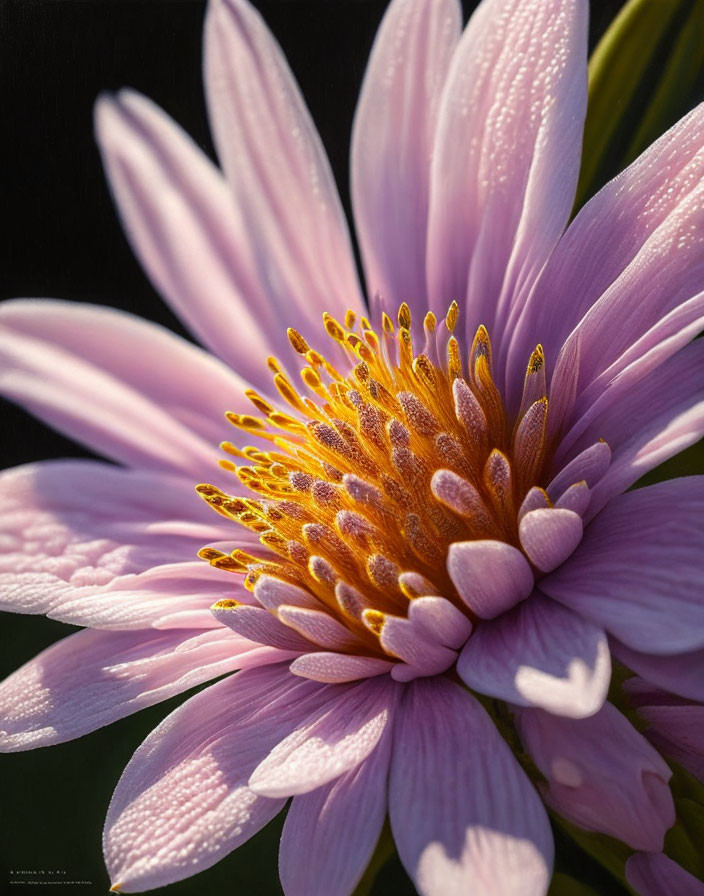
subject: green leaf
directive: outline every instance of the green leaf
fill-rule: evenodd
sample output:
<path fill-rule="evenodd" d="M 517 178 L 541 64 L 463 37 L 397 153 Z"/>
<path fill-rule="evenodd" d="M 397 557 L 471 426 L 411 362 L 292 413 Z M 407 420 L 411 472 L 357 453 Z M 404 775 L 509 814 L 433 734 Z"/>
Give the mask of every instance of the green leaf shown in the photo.
<path fill-rule="evenodd" d="M 548 893 L 548 896 L 600 896 L 597 892 L 589 886 L 564 873 L 557 872 L 553 875 Z"/>
<path fill-rule="evenodd" d="M 630 163 L 652 142 L 691 108 L 701 96 L 704 86 L 704 0 L 629 0 L 603 36 L 589 61 L 589 97 L 583 145 L 583 152 L 575 211 L 607 181 Z"/>

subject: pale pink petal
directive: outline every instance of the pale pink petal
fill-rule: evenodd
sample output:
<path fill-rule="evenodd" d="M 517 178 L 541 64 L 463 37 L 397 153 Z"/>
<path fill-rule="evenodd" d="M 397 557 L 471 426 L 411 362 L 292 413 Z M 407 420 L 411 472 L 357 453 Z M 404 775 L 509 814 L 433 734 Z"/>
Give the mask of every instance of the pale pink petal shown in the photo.
<path fill-rule="evenodd" d="M 319 605 L 315 598 L 306 590 L 272 576 L 262 575 L 257 581 L 254 591 L 255 596 L 262 606 L 271 611 L 276 611 L 280 605 L 290 605 L 314 610 L 318 609 Z"/>
<path fill-rule="evenodd" d="M 261 359 L 286 345 L 285 332 L 271 307 L 259 263 L 248 245 L 247 224 L 234 203 L 224 178 L 187 135 L 151 101 L 133 91 L 121 91 L 116 98 L 102 97 L 96 105 L 96 133 L 110 185 L 127 234 L 136 253 L 158 290 L 201 342 L 226 361 L 248 381 L 263 389 L 270 389 L 270 375 Z"/>
<path fill-rule="evenodd" d="M 637 652 L 612 638 L 611 647 L 613 655 L 630 669 L 648 681 L 668 691 L 690 699 L 704 702 L 704 649 L 672 655 L 655 655 Z"/>
<path fill-rule="evenodd" d="M 217 469 L 217 448 L 161 404 L 161 395 L 139 376 L 131 383 L 123 381 L 122 364 L 109 357 L 104 365 L 98 350 L 94 357 L 63 345 L 48 333 L 33 333 L 32 328 L 20 326 L 12 314 L 12 303 L 3 307 L 9 308 L 11 323 L 6 325 L 0 308 L 0 394 L 21 405 L 48 424 L 109 458 L 134 467 L 196 475 L 212 475 Z M 168 379 L 171 371 L 167 353 L 162 362 L 158 348 L 154 345 L 155 359 L 161 378 Z M 180 352 L 184 371 L 192 369 L 188 351 Z M 123 344 L 123 363 L 127 363 L 128 344 Z"/>
<path fill-rule="evenodd" d="M 453 543 L 448 551 L 447 568 L 450 576 L 461 597 L 474 613 L 483 618 L 493 618 L 527 597 L 533 589 L 533 575 L 529 565 L 522 553 L 514 547 L 503 542 L 490 540 L 479 540 Z"/>
<path fill-rule="evenodd" d="M 586 530 L 582 543 L 569 562 L 541 581 L 540 586 L 545 593 L 601 626 L 632 649 L 655 654 L 669 654 L 696 650 L 704 646 L 704 602 L 701 595 L 701 558 L 704 545 L 704 477 L 687 477 L 636 490 L 613 499 Z"/>
<path fill-rule="evenodd" d="M 552 255 L 513 335 L 508 382 L 514 376 L 522 377 L 526 354 L 540 341 L 543 345 L 552 365 L 567 338 L 579 346 L 580 359 L 577 395 L 657 322 L 675 308 L 701 292 L 702 226 L 704 158 L 702 135 L 704 107 L 700 106 L 686 116 L 593 198 L 580 212 Z M 572 353 L 574 344 L 562 350 L 565 362 Z M 554 380 L 559 383 L 561 375 L 556 371 Z"/>
<path fill-rule="evenodd" d="M 308 653 L 296 658 L 289 667 L 292 673 L 303 677 L 322 682 L 331 683 L 344 683 L 388 673 L 394 665 L 393 663 L 376 657 L 360 656 L 320 651 L 315 653 Z"/>
<path fill-rule="evenodd" d="M 553 846 L 549 823 L 541 802 L 511 752 L 478 702 L 456 685 L 442 679 L 423 679 L 406 686 L 395 726 L 389 790 L 389 807 L 391 824 L 399 855 L 421 896 L 542 896 L 546 892 L 552 868 Z"/>
<path fill-rule="evenodd" d="M 391 719 L 399 687 L 385 677 L 371 679 L 349 686 L 342 692 L 339 684 L 330 690 L 328 703 L 305 719 L 286 739 L 282 740 L 256 768 L 249 779 L 249 785 L 256 793 L 271 797 L 288 796 L 306 793 L 328 783 L 358 765 L 375 749 Z"/>
<path fill-rule="evenodd" d="M 597 714 L 584 719 L 566 719 L 535 709 L 516 710 L 515 718 L 521 739 L 546 781 L 541 787 L 545 801 L 554 811 L 586 830 L 601 832 L 622 840 L 634 849 L 661 850 L 665 833 L 675 821 L 675 811 L 668 783 L 672 773 L 664 760 L 608 701 Z"/>
<path fill-rule="evenodd" d="M 242 605 L 235 607 L 220 607 L 216 605 L 211 608 L 212 615 L 216 620 L 244 637 L 256 642 L 288 651 L 303 652 L 311 649 L 311 642 L 283 624 L 268 611 L 262 608 Z"/>
<path fill-rule="evenodd" d="M 277 611 L 278 618 L 287 626 L 289 626 L 309 641 L 324 648 L 332 650 L 358 650 L 364 646 L 362 641 L 348 629 L 326 612 L 318 609 L 309 609 L 304 607 L 281 605 Z"/>
<path fill-rule="evenodd" d="M 257 11 L 245 0 L 214 0 L 208 7 L 205 28 L 205 84 L 211 125 L 219 156 L 245 227 L 238 235 L 259 276 L 267 302 L 283 334 L 287 326 L 319 328 L 322 311 L 343 314 L 346 307 L 364 313 L 347 226 L 328 160 L 299 90 L 282 53 Z"/>
<path fill-rule="evenodd" d="M 454 56 L 441 102 L 431 172 L 428 253 L 428 281 L 431 308 L 443 314 L 451 300 L 466 301 L 465 325 L 470 338 L 480 323 L 487 326 L 493 339 L 500 340 L 511 306 L 522 303 L 568 220 L 577 180 L 586 97 L 587 4 L 577 0 L 490 0 L 481 4 L 469 22 Z"/>
<path fill-rule="evenodd" d="M 410 601 L 408 613 L 408 618 L 425 637 L 431 638 L 441 644 L 454 649 L 461 647 L 469 636 L 472 630 L 472 625 L 468 618 L 447 599 L 439 596 L 422 596 Z"/>
<path fill-rule="evenodd" d="M 373 855 L 383 824 L 387 807 L 387 779 L 392 737 L 387 733 L 367 759 L 329 784 L 293 799 L 282 833 L 279 855 L 279 875 L 286 896 L 325 896 L 352 893 Z"/>
<path fill-rule="evenodd" d="M 704 896 L 704 883 L 695 877 L 663 853 L 641 853 L 633 854 L 627 861 L 625 869 L 627 882 L 640 896 Z"/>
<path fill-rule="evenodd" d="M 75 624 L 106 628 L 136 628 L 158 624 L 158 620 L 185 610 L 205 609 L 225 592 L 242 589 L 235 578 L 196 559 L 196 553 L 205 543 L 221 539 L 227 530 L 194 491 L 192 482 L 175 476 L 123 469 L 96 461 L 50 461 L 7 470 L 0 475 L 0 498 L 4 507 L 0 525 L 0 608 L 14 612 L 41 613 Z"/>
<path fill-rule="evenodd" d="M 459 676 L 475 691 L 516 704 L 539 707 L 555 714 L 578 719 L 593 714 L 603 705 L 609 686 L 611 671 L 609 647 L 604 631 L 536 592 L 529 599 L 495 620 L 483 623 L 471 637 L 463 650 L 457 665 Z"/>
<path fill-rule="evenodd" d="M 143 319 L 109 307 L 52 300 L 29 300 L 8 301 L 0 305 L 0 327 L 3 333 L 15 334 L 55 346 L 86 363 L 140 394 L 208 443 L 217 444 L 233 432 L 223 417 L 226 410 L 250 414 L 254 408 L 244 394 L 249 384 L 211 355 L 165 328 Z M 153 447 L 166 466 L 176 446 L 157 444 Z"/>
<path fill-rule="evenodd" d="M 582 540 L 583 526 L 581 517 L 572 510 L 554 507 L 545 509 L 536 509 L 525 514 L 519 523 L 519 535 L 522 547 L 533 564 L 543 572 L 549 572 L 563 563 L 574 551 Z"/>
<path fill-rule="evenodd" d="M 277 661 L 279 652 L 249 642 L 225 628 L 202 632 L 187 630 L 165 631 L 107 632 L 83 630 L 55 643 L 8 677 L 0 686 L 0 750 L 7 752 L 30 749 L 71 740 L 236 668 L 254 657 L 263 664 Z"/>
<path fill-rule="evenodd" d="M 369 295 L 380 294 L 391 309 L 407 300 L 419 324 L 427 310 L 425 261 L 430 167 L 439 102 L 452 55 L 461 32 L 461 11 L 457 0 L 395 0 L 388 8 L 377 34 L 362 87 L 353 126 L 351 157 L 351 193 Z"/>
<path fill-rule="evenodd" d="M 247 786 L 247 777 L 262 757 L 324 698 L 325 687 L 290 675 L 285 666 L 279 665 L 242 672 L 216 684 L 191 698 L 163 721 L 136 751 L 117 785 L 107 815 L 103 837 L 105 857 L 112 884 L 126 892 L 147 890 L 177 881 L 207 869 L 261 829 L 284 806 L 284 800 L 270 800 L 256 795 Z"/>

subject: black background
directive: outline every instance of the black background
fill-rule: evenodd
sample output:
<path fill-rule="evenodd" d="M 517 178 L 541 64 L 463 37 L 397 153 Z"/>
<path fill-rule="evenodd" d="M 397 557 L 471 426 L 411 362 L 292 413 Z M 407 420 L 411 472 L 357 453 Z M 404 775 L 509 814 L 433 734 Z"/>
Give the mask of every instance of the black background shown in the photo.
<path fill-rule="evenodd" d="M 0 3 L 0 108 L 4 123 L 2 171 L 5 235 L 0 244 L 2 297 L 43 296 L 110 304 L 184 332 L 143 275 L 121 232 L 104 180 L 92 133 L 92 105 L 99 92 L 130 85 L 151 97 L 187 129 L 206 153 L 213 156 L 201 86 L 201 27 L 205 4 L 191 0 L 5 0 Z M 30 871 L 34 880 L 88 879 L 93 884 L 74 889 L 77 893 L 106 892 L 108 885 L 100 850 L 101 825 L 113 787 L 135 748 L 164 715 L 183 700 L 179 697 L 69 744 L 2 758 L 0 766 L 2 829 L 0 891 L 18 893 L 10 872 Z M 368 54 L 385 4 L 368 0 L 276 0 L 256 3 L 285 51 L 322 135 L 348 212 L 347 161 L 353 110 Z M 276 871 L 276 844 L 282 821 L 276 819 L 268 829 L 210 871 L 168 889 L 175 896 L 200 893 L 280 894 Z M 51 457 L 90 456 L 88 451 L 48 429 L 15 407 L 3 402 L 0 452 L 4 466 Z M 5 616 L 2 623 L 1 677 L 73 629 L 39 617 Z M 577 851 L 563 852 L 562 868 L 590 877 L 599 893 L 620 892 Z M 374 893 L 412 894 L 413 889 L 397 863 L 392 863 L 380 874 Z M 617 2 L 592 3 L 591 46 L 621 5 Z M 475 4 L 464 2 L 466 16 Z"/>

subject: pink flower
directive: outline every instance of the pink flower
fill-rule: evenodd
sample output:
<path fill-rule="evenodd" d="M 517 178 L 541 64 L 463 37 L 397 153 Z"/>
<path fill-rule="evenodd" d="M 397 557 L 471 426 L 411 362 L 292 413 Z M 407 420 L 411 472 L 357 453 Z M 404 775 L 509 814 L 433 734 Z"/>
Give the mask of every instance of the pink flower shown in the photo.
<path fill-rule="evenodd" d="M 523 745 L 542 774 L 541 795 L 554 812 L 648 852 L 659 852 L 674 816 L 668 768 L 653 747 L 606 701 L 611 650 L 628 652 L 635 670 L 656 669 L 678 688 L 677 657 L 687 656 L 701 674 L 704 657 L 704 604 L 701 600 L 704 480 L 677 480 L 623 494 L 640 476 L 703 435 L 702 342 L 691 342 L 704 323 L 704 107 L 697 108 L 595 197 L 570 225 L 586 100 L 586 3 L 582 0 L 484 0 L 462 35 L 456 0 L 393 0 L 380 29 L 362 90 L 352 137 L 352 196 L 371 309 L 367 312 L 329 164 L 285 62 L 257 13 L 242 0 L 211 0 L 206 23 L 206 90 L 223 177 L 163 113 L 132 91 L 99 100 L 95 122 L 111 186 L 134 249 L 171 306 L 216 358 L 153 325 L 111 310 L 43 301 L 12 301 L 0 309 L 0 390 L 122 466 L 68 461 L 27 466 L 3 473 L 2 607 L 86 626 L 11 675 L 0 688 L 2 748 L 19 750 L 68 740 L 226 672 L 241 670 L 185 701 L 139 747 L 117 786 L 105 824 L 105 857 L 116 889 L 139 891 L 176 881 L 212 865 L 255 833 L 294 796 L 281 839 L 280 874 L 286 894 L 350 894 L 370 858 L 387 812 L 401 859 L 421 894 L 543 894 L 550 879 L 554 845 L 544 804 L 512 748 Z M 246 464 L 216 463 L 224 410 L 244 435 L 225 450 Z"/>

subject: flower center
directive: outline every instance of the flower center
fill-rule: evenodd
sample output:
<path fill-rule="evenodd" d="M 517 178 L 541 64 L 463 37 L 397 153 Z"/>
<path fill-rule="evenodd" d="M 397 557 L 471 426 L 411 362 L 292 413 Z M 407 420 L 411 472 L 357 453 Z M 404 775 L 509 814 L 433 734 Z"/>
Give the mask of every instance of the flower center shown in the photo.
<path fill-rule="evenodd" d="M 268 360 L 276 390 L 292 411 L 283 411 L 252 390 L 247 394 L 261 416 L 228 414 L 228 420 L 238 428 L 268 444 L 241 448 L 226 442 L 222 446 L 227 453 L 248 463 L 221 462 L 253 496 L 234 497 L 211 485 L 199 485 L 197 491 L 216 511 L 257 533 L 266 551 L 259 557 L 238 549 L 229 554 L 205 547 L 199 554 L 214 566 L 245 575 L 245 586 L 252 592 L 261 576 L 274 577 L 308 592 L 318 607 L 376 651 L 387 616 L 407 618 L 410 603 L 422 596 L 441 595 L 474 623 L 477 619 L 457 591 L 446 565 L 451 544 L 489 538 L 521 548 L 518 531 L 519 508 L 530 489 L 544 494 L 543 507 L 551 503 L 539 485 L 548 460 L 546 381 L 542 348 L 537 345 L 528 362 L 520 410 L 515 420 L 509 420 L 493 377 L 491 343 L 485 327 L 479 327 L 465 361 L 454 332 L 459 310 L 454 302 L 440 324 L 432 312 L 424 318 L 424 351 L 415 354 L 409 307 L 404 303 L 398 311 L 397 326 L 384 314 L 380 333 L 348 311 L 343 325 L 327 314 L 323 326 L 333 344 L 329 359 L 311 347 L 296 330 L 288 330 L 290 344 L 306 363 L 299 372 L 305 388 L 299 391 L 274 357 Z"/>

